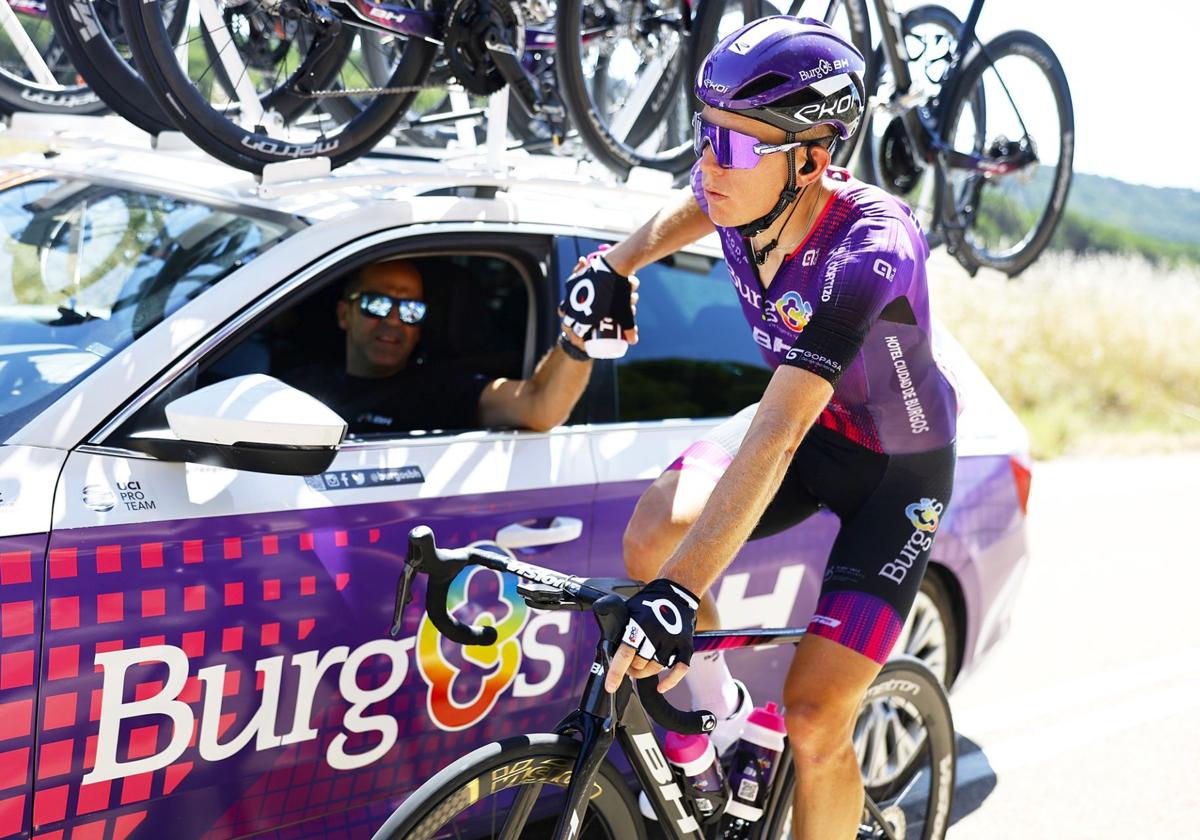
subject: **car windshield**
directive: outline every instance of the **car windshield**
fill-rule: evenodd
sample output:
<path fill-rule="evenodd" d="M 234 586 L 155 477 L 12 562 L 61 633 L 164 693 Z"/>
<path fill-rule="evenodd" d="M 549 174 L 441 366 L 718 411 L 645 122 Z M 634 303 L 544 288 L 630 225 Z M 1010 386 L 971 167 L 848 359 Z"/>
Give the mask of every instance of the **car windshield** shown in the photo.
<path fill-rule="evenodd" d="M 28 169 L 0 170 L 0 442 L 7 438 L 89 372 L 200 293 L 289 235 L 300 224 L 281 215 L 265 218 L 210 206 L 191 199 L 149 193 Z"/>

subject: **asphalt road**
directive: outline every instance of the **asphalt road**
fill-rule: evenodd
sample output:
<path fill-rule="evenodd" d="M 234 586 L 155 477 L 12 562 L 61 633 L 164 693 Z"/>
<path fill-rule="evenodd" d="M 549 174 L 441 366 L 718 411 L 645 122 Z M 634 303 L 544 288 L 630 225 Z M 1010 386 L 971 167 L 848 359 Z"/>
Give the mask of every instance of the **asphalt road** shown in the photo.
<path fill-rule="evenodd" d="M 1010 634 L 975 674 L 955 689 L 952 699 L 961 757 L 951 840 L 1149 838 L 1200 838 L 1200 454 L 1134 458 L 1064 459 L 1036 466 L 1030 503 L 1031 567 L 1019 597 Z"/>

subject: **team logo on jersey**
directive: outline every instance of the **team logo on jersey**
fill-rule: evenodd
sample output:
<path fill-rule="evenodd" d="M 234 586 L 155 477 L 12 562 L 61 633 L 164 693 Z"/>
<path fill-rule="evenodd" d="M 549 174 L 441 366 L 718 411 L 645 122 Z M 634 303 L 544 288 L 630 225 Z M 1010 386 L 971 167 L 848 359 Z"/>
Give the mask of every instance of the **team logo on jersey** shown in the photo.
<path fill-rule="evenodd" d="M 808 303 L 804 301 L 800 294 L 794 291 L 789 291 L 776 301 L 775 308 L 789 330 L 799 333 L 806 327 L 813 315 L 813 307 Z"/>
<path fill-rule="evenodd" d="M 894 281 L 895 273 L 895 268 L 888 262 L 880 258 L 875 260 L 873 267 L 873 271 L 878 275 L 883 277 L 890 282 Z"/>
<path fill-rule="evenodd" d="M 803 254 L 802 261 L 802 266 L 808 267 L 816 264 L 819 252 L 819 249 L 809 249 Z"/>
<path fill-rule="evenodd" d="M 917 503 L 908 505 L 906 509 L 906 514 L 916 529 L 920 531 L 931 532 L 936 532 L 939 522 L 939 516 L 944 507 L 934 499 L 925 497 Z"/>

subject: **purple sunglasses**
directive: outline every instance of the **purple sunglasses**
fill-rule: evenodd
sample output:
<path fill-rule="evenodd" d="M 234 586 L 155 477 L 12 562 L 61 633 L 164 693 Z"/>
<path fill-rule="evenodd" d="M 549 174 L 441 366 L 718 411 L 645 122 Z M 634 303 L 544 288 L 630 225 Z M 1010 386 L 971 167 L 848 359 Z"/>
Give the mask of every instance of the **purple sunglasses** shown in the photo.
<path fill-rule="evenodd" d="M 754 137 L 729 128 L 718 126 L 707 121 L 698 112 L 693 114 L 694 150 L 697 158 L 701 157 L 706 144 L 711 145 L 717 164 L 723 169 L 751 169 L 757 166 L 762 156 L 810 145 L 817 141 L 795 142 L 777 145 L 765 143 Z"/>

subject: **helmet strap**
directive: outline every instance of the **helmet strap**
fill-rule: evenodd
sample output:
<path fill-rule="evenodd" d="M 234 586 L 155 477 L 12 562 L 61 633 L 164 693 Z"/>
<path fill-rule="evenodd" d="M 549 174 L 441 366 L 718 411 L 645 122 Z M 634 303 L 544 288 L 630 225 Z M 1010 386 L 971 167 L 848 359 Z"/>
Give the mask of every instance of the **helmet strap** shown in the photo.
<path fill-rule="evenodd" d="M 750 252 L 756 265 L 763 265 L 769 255 L 778 245 L 780 235 L 800 203 L 799 199 L 806 192 L 809 185 L 797 191 L 796 174 L 796 148 L 787 150 L 788 180 L 776 204 L 769 213 L 755 220 L 735 228 L 739 234 L 749 241 L 756 235 L 769 228 L 790 205 L 790 210 L 776 236 L 761 249 L 756 249 L 750 241 Z M 787 132 L 784 143 L 795 142 L 796 132 Z M 807 162 L 812 162 L 811 148 L 806 145 Z"/>

